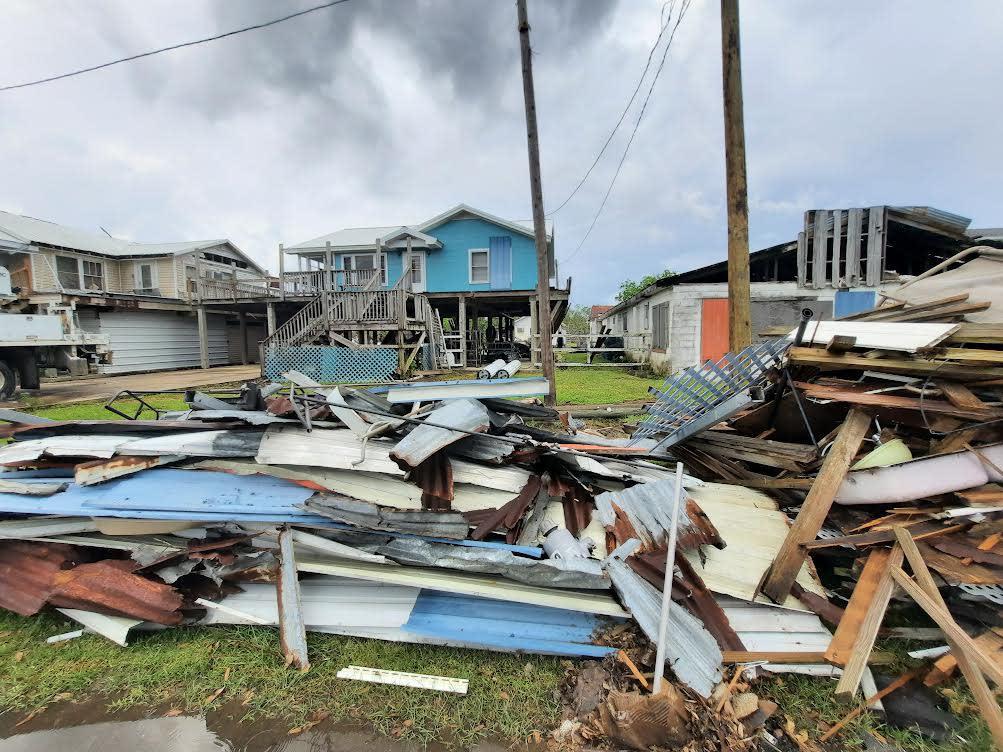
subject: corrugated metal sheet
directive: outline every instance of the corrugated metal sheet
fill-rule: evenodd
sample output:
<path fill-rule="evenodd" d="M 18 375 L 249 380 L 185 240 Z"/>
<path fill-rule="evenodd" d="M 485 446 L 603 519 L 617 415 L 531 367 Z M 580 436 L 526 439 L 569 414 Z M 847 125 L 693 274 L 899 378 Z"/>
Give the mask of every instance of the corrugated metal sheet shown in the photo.
<path fill-rule="evenodd" d="M 256 462 L 264 464 L 319 466 L 346 470 L 368 471 L 400 476 L 405 473 L 388 457 L 394 442 L 379 439 L 374 439 L 366 442 L 363 462 L 363 441 L 348 429 L 307 431 L 301 427 L 285 426 L 272 426 L 267 429 L 256 457 Z"/>
<path fill-rule="evenodd" d="M 291 483 L 271 478 L 243 478 L 224 473 L 170 469 L 153 469 L 140 474 L 114 480 L 95 486 L 79 486 L 72 483 L 67 490 L 55 496 L 41 499 L 10 494 L 0 494 L 0 510 L 12 513 L 107 517 L 129 517 L 143 519 L 234 520 L 263 518 L 271 521 L 308 520 L 313 517 L 299 508 L 314 492 Z"/>
<path fill-rule="evenodd" d="M 452 401 L 430 412 L 424 419 L 428 422 L 415 427 L 395 445 L 389 456 L 405 468 L 414 468 L 430 457 L 436 452 L 467 436 L 467 432 L 486 432 L 490 426 L 487 410 L 477 400 L 469 399 Z M 464 431 L 452 431 L 440 426 L 455 427 Z"/>
<path fill-rule="evenodd" d="M 456 539 L 466 538 L 470 526 L 462 515 L 455 511 L 440 512 L 423 510 L 404 510 L 384 507 L 350 498 L 321 494 L 317 494 L 304 505 L 307 510 L 344 524 L 375 531 L 397 532 Z"/>
<path fill-rule="evenodd" d="M 611 616 L 624 617 L 628 615 L 611 597 L 598 594 L 556 590 L 500 581 L 496 578 L 463 573 L 408 567 L 379 565 L 359 562 L 342 562 L 301 557 L 298 563 L 300 571 L 410 586 L 479 597 L 492 597 L 517 603 L 524 603 Z"/>
<path fill-rule="evenodd" d="M 621 543 L 633 537 L 639 538 L 645 551 L 664 546 L 671 523 L 675 480 L 663 480 L 638 485 L 619 491 L 604 492 L 595 497 L 598 516 L 607 529 L 612 529 Z M 701 545 L 708 545 L 723 548 L 725 543 L 710 519 L 692 499 L 684 495 L 678 515 L 678 543 L 681 549 L 691 549 Z"/>
<path fill-rule="evenodd" d="M 722 654 L 714 638 L 697 618 L 693 616 L 681 606 L 670 600 L 670 612 L 669 632 L 665 647 L 667 663 L 678 679 L 703 697 L 709 697 L 715 687 L 722 679 Z M 634 572 L 614 553 L 603 563 L 614 587 L 630 610 L 634 619 L 651 641 L 657 642 L 662 593 Z"/>
<path fill-rule="evenodd" d="M 601 625 L 601 621 L 590 613 L 446 593 L 422 590 L 410 618 L 402 628 L 405 633 L 423 636 L 466 647 L 513 652 L 572 656 L 601 657 L 615 652 L 616 648 L 592 644 L 592 637 Z"/>
<path fill-rule="evenodd" d="M 748 601 L 770 602 L 765 596 L 756 596 L 756 590 L 762 577 L 773 561 L 789 530 L 787 516 L 779 510 L 776 503 L 761 491 L 726 484 L 708 483 L 701 487 L 688 490 L 689 495 L 694 498 L 728 544 L 724 549 L 703 548 L 700 552 L 683 552 L 709 589 L 716 593 L 728 595 Z M 824 591 L 805 563 L 795 580 L 808 591 L 823 596 Z M 803 606 L 795 597 L 789 596 L 782 606 L 797 610 L 804 610 Z"/>
<path fill-rule="evenodd" d="M 548 383 L 545 378 L 531 377 L 523 378 L 430 382 L 424 382 L 401 385 L 392 385 L 388 387 L 387 398 L 391 403 L 409 403 L 419 401 L 449 400 L 486 397 L 492 398 L 515 397 L 529 397 L 547 395 Z"/>
<path fill-rule="evenodd" d="M 499 575 L 511 580 L 541 587 L 560 588 L 593 589 L 605 590 L 610 587 L 609 581 L 603 574 L 599 561 L 592 559 L 549 559 L 537 560 L 517 556 L 506 550 L 465 548 L 444 544 L 433 543 L 415 538 L 397 538 L 376 549 L 381 554 L 401 564 L 412 566 L 422 566 Z"/>
<path fill-rule="evenodd" d="M 194 315 L 169 311 L 137 310 L 133 311 L 117 310 L 96 312 L 92 309 L 79 309 L 78 314 L 82 328 L 87 331 L 109 335 L 113 364 L 99 366 L 99 372 L 109 374 L 199 367 L 201 363 L 197 321 Z M 225 318 L 220 315 L 207 315 L 209 362 L 213 366 L 230 364 Z"/>

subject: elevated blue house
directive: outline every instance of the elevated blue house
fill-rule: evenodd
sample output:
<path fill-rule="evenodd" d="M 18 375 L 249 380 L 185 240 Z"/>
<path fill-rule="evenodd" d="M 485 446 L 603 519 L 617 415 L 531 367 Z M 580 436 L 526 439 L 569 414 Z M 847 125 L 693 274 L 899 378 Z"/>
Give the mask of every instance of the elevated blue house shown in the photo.
<path fill-rule="evenodd" d="M 537 261 L 532 223 L 507 220 L 463 204 L 417 224 L 344 229 L 282 249 L 285 285 L 308 294 L 314 290 L 345 292 L 404 291 L 424 299 L 443 330 L 459 365 L 476 365 L 482 357 L 504 349 L 506 342 L 514 348 L 514 320 L 524 316 L 536 317 Z M 555 330 L 567 311 L 570 286 L 562 290 L 556 286 L 552 228 L 548 227 L 548 240 L 552 314 Z"/>

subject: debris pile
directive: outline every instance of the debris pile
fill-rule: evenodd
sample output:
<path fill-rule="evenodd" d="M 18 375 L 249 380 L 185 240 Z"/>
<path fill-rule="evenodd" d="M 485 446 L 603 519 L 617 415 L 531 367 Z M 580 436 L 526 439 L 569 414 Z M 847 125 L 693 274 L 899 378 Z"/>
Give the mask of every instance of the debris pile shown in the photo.
<path fill-rule="evenodd" d="M 607 737 L 624 746 L 682 745 L 710 734 L 733 747 L 750 747 L 770 735 L 803 733 L 773 717 L 777 707 L 755 695 L 755 677 L 774 671 L 838 677 L 835 693 L 855 707 L 846 721 L 910 685 L 935 684 L 959 670 L 999 742 L 1003 724 L 987 679 L 1003 687 L 1003 549 L 1003 411 L 996 391 L 1003 383 L 1003 333 L 993 324 L 872 321 L 865 315 L 851 321 L 803 322 L 797 331 L 668 378 L 630 439 L 614 439 L 591 433 L 559 411 L 507 397 L 541 394 L 547 383 L 531 378 L 409 383 L 360 388 L 323 386 L 293 371 L 279 384 L 249 385 L 235 398 L 187 394 L 189 409 L 127 420 L 57 422 L 5 411 L 0 460 L 0 606 L 28 616 L 50 606 L 120 644 L 147 625 L 254 624 L 278 626 L 287 664 L 308 669 L 307 631 L 503 651 L 532 652 L 600 660 L 605 681 L 594 677 L 559 731 L 562 739 Z M 880 633 L 934 641 L 925 668 L 880 686 L 868 667 L 882 659 L 872 647 Z M 462 693 L 462 680 L 352 666 L 338 676 Z M 883 617 L 892 608 L 917 626 L 892 627 Z M 812 732 L 829 739 L 846 724 Z"/>

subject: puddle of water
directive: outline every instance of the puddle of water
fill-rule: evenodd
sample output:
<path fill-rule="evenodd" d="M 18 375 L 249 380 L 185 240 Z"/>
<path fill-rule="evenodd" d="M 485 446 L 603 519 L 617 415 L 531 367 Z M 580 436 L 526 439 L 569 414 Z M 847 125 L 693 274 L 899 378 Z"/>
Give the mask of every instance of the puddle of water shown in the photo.
<path fill-rule="evenodd" d="M 424 748 L 354 729 L 315 729 L 293 737 L 285 736 L 282 729 L 269 728 L 239 741 L 229 740 L 210 729 L 204 717 L 179 716 L 170 718 L 158 718 L 95 723 L 65 728 L 30 731 L 0 740 L 0 752 L 131 752 L 138 749 L 147 752 L 356 752 L 362 748 L 370 752 L 421 752 Z M 483 742 L 470 752 L 506 752 L 503 746 Z"/>

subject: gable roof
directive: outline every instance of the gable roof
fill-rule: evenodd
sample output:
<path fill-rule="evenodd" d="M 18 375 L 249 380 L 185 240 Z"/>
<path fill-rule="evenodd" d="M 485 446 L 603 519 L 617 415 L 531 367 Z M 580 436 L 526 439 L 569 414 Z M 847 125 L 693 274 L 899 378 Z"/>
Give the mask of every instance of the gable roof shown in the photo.
<path fill-rule="evenodd" d="M 534 237 L 533 222 L 506 220 L 465 204 L 459 204 L 428 220 L 418 224 L 346 228 L 283 248 L 288 253 L 322 250 L 330 243 L 332 249 L 340 251 L 373 250 L 378 243 L 391 247 L 398 247 L 394 242 L 409 234 L 425 243 L 426 247 L 435 248 L 441 247 L 440 241 L 434 237 L 433 230 L 451 220 L 470 217 L 481 219 L 530 238 Z M 552 239 L 552 220 L 547 220 L 548 239 Z"/>
<path fill-rule="evenodd" d="M 112 257 L 130 258 L 140 256 L 174 256 L 226 245 L 256 270 L 264 272 L 262 268 L 228 239 L 217 239 L 160 243 L 137 243 L 65 226 L 32 217 L 0 211 L 0 241 L 16 242 L 23 246 L 18 250 L 24 250 L 35 244 Z"/>

